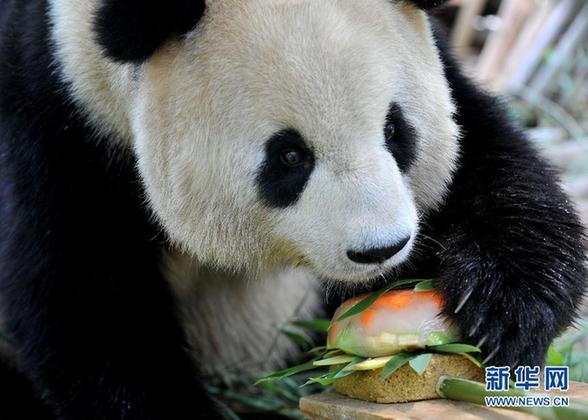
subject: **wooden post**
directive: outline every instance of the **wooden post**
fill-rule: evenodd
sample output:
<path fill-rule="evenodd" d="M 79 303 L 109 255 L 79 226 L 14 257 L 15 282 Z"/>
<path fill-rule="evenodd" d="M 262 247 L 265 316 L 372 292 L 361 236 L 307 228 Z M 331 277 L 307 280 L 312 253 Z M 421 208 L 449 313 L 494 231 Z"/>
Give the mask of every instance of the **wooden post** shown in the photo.
<path fill-rule="evenodd" d="M 586 3 L 580 12 L 576 16 L 569 28 L 562 37 L 546 65 L 542 67 L 537 75 L 531 83 L 531 89 L 543 95 L 547 87 L 564 63 L 573 53 L 575 49 L 580 43 L 585 42 L 588 37 L 588 3 Z"/>
<path fill-rule="evenodd" d="M 538 33 L 532 45 L 530 45 L 526 52 L 520 59 L 520 65 L 508 82 L 504 87 L 507 92 L 514 93 L 521 89 L 528 81 L 539 64 L 546 49 L 552 44 L 563 28 L 569 21 L 579 5 L 578 0 L 562 0 L 557 3 Z"/>
<path fill-rule="evenodd" d="M 477 17 L 481 12 L 488 0 L 467 0 L 462 3 L 461 7 L 459 10 L 456 23 L 452 32 L 450 40 L 453 47 L 460 57 L 466 56 L 471 43 L 474 30 L 474 23 Z"/>
<path fill-rule="evenodd" d="M 494 81 L 495 87 L 500 90 L 506 90 L 506 88 L 522 66 L 522 62 L 529 50 L 532 49 L 545 25 L 553 11 L 561 0 L 546 0 L 543 4 L 535 9 L 523 27 L 518 37 L 514 46 L 509 53 L 505 64 L 497 80 Z"/>
<path fill-rule="evenodd" d="M 504 64 L 508 54 L 515 42 L 517 36 L 522 25 L 534 8 L 534 4 L 533 0 L 504 0 L 500 8 L 499 15 L 502 21 L 502 25 L 500 30 L 493 33 L 487 42 L 481 54 L 477 67 L 477 74 L 481 81 L 488 82 L 494 80 L 499 73 Z"/>

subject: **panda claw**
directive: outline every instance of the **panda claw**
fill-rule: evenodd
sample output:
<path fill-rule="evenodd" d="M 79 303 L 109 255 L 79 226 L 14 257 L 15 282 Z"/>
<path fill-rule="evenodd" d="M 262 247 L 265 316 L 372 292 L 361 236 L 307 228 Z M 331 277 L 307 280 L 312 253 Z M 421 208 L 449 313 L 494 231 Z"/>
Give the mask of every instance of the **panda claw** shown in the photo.
<path fill-rule="evenodd" d="M 471 337 L 475 335 L 481 325 L 483 320 L 481 316 L 470 330 L 468 334 L 469 337 Z"/>
<path fill-rule="evenodd" d="M 471 296 L 473 292 L 473 288 L 469 288 L 462 296 L 455 310 L 454 309 L 454 314 L 456 314 L 461 311 L 461 310 L 465 304 Z"/>
<path fill-rule="evenodd" d="M 480 339 L 476 346 L 476 347 L 481 348 L 487 340 L 488 339 L 488 335 L 486 335 Z"/>
<path fill-rule="evenodd" d="M 493 358 L 498 352 L 499 351 L 499 347 L 496 347 L 482 362 L 482 364 L 485 364 Z"/>

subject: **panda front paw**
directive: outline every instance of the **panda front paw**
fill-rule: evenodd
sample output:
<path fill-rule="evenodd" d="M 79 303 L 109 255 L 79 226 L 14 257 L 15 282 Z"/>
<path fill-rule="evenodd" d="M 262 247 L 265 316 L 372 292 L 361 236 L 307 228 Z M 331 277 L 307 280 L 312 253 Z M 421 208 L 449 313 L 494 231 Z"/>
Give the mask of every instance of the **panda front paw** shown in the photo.
<path fill-rule="evenodd" d="M 444 296 L 445 300 L 444 314 L 459 327 L 463 341 L 478 346 L 482 351 L 482 358 L 485 364 L 499 366 L 508 366 L 513 367 L 522 365 L 529 366 L 543 365 L 548 346 L 556 334 L 555 316 L 552 309 L 529 291 L 514 290 L 504 287 L 484 287 L 484 284 L 470 284 L 466 287 L 441 281 L 438 287 Z"/>

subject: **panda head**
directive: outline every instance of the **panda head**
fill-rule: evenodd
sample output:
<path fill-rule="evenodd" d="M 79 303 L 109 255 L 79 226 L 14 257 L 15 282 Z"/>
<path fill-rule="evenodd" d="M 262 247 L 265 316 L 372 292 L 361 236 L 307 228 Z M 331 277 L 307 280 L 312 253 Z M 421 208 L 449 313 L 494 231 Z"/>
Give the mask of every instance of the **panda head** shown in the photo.
<path fill-rule="evenodd" d="M 454 108 L 424 9 L 440 1 L 350 0 L 244 0 L 174 1 L 171 12 L 162 2 L 143 1 L 133 10 L 126 1 L 105 1 L 95 22 L 99 40 L 110 61 L 141 63 L 137 86 L 129 116 L 138 162 L 152 208 L 172 240 L 206 265 L 235 270 L 263 270 L 284 266 L 303 266 L 326 278 L 350 281 L 367 280 L 398 265 L 408 258 L 417 236 L 420 215 L 440 204 L 456 162 L 458 130 L 452 118 Z"/>

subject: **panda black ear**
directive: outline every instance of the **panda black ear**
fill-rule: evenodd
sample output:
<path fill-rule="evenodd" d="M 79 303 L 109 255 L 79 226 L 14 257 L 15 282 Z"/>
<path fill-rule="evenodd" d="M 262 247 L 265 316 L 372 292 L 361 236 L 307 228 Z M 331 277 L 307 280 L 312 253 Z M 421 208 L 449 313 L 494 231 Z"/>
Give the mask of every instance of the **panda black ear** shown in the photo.
<path fill-rule="evenodd" d="M 418 6 L 419 8 L 427 10 L 430 9 L 440 6 L 443 4 L 448 2 L 448 0 L 408 0 Z"/>
<path fill-rule="evenodd" d="M 102 0 L 94 19 L 94 27 L 98 42 L 103 48 L 106 56 L 118 62 L 129 62 L 140 63 L 147 59 L 169 38 L 174 35 L 180 35 L 187 32 L 195 26 L 204 13 L 206 0 Z"/>

